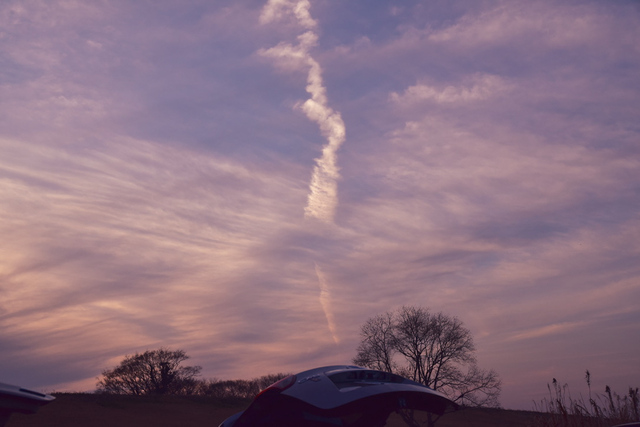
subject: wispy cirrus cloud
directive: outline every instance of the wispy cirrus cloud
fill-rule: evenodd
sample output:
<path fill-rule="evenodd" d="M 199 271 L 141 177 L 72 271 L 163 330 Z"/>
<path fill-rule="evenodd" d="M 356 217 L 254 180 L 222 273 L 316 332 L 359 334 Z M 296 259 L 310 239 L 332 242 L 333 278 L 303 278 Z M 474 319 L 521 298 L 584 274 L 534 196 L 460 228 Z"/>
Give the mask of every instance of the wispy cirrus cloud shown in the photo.
<path fill-rule="evenodd" d="M 426 84 L 419 84 L 408 87 L 403 93 L 391 92 L 390 99 L 398 103 L 411 104 L 418 102 L 430 100 L 439 103 L 444 103 L 469 102 L 482 100 L 509 90 L 510 85 L 498 76 L 488 75 L 475 75 L 467 79 L 467 83 L 457 86 L 449 85 L 442 87 L 437 87 Z"/>
<path fill-rule="evenodd" d="M 96 362 L 74 372 L 73 378 L 89 377 L 89 388 L 96 370 L 109 359 L 140 345 L 151 347 L 167 340 L 184 343 L 204 342 L 221 331 L 192 328 L 192 322 L 209 323 L 216 300 L 232 298 L 243 288 L 231 283 L 254 263 L 245 256 L 284 218 L 295 214 L 286 198 L 296 206 L 304 200 L 304 189 L 301 184 L 297 196 L 286 175 L 241 164 L 231 160 L 131 139 L 114 137 L 107 146 L 87 148 L 75 153 L 3 139 L 1 144 L 7 156 L 0 160 L 0 194 L 4 201 L 0 210 L 4 218 L 0 231 L 4 237 L 0 250 L 4 260 L 0 269 L 0 285 L 3 295 L 0 317 L 5 342 L 20 341 L 27 351 L 29 345 L 37 345 L 40 353 L 55 358 L 90 346 Z M 227 332 L 246 329 L 244 322 L 235 325 L 230 321 L 253 307 L 250 300 L 232 313 L 225 313 L 219 306 L 212 316 L 224 316 Z M 68 336 L 63 346 L 51 337 Z M 26 159 L 18 165 L 12 162 L 16 158 Z M 106 334 L 114 339 L 105 342 Z"/>
<path fill-rule="evenodd" d="M 584 326 L 584 322 L 566 322 L 562 323 L 549 325 L 519 333 L 507 339 L 507 341 L 516 340 L 526 340 L 543 338 L 552 335 L 563 333 L 567 333 L 578 328 L 579 327 Z"/>
<path fill-rule="evenodd" d="M 0 3 L 0 287 L 0 375 L 3 380 L 30 387 L 61 390 L 91 390 L 100 371 L 117 363 L 124 355 L 161 345 L 186 349 L 206 377 L 241 378 L 349 361 L 354 355 L 360 325 L 369 317 L 409 303 L 456 315 L 474 332 L 481 366 L 498 370 L 504 382 L 503 405 L 527 409 L 552 376 L 581 385 L 584 366 L 619 391 L 637 376 L 639 281 L 638 113 L 639 15 L 633 2 L 548 2 L 406 1 L 400 8 L 381 2 L 244 1 L 179 3 L 157 0 L 152 8 L 137 3 L 7 2 Z M 349 128 L 349 143 L 344 145 L 345 121 Z M 273 67 L 288 74 L 266 72 Z"/>

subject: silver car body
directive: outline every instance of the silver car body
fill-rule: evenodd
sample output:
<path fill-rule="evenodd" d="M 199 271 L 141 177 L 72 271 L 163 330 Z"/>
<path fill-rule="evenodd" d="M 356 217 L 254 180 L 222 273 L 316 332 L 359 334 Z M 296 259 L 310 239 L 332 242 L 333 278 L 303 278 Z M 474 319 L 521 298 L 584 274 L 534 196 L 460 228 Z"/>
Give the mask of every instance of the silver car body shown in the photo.
<path fill-rule="evenodd" d="M 42 406 L 49 403 L 55 399 L 53 396 L 26 389 L 18 386 L 2 383 L 0 383 L 0 426 L 4 426 L 11 414 L 15 412 L 24 413 L 35 413 Z"/>
<path fill-rule="evenodd" d="M 335 365 L 308 370 L 282 380 L 260 393 L 246 411 L 235 415 L 224 421 L 219 427 L 229 427 L 299 425 L 337 425 L 350 426 L 371 425 L 372 419 L 383 422 L 391 411 L 403 409 L 416 409 L 440 414 L 457 407 L 446 396 L 423 385 L 394 374 L 355 366 L 343 365 Z"/>

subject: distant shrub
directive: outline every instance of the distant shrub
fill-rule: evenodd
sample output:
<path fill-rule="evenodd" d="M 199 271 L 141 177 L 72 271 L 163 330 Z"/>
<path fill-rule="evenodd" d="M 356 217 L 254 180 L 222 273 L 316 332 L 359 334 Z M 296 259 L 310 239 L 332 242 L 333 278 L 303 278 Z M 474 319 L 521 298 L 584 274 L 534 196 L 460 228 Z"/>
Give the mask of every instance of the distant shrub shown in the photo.
<path fill-rule="evenodd" d="M 251 380 L 222 380 L 212 379 L 199 381 L 196 389 L 195 394 L 217 398 L 226 399 L 252 399 L 262 390 L 281 379 L 289 375 L 280 373 L 276 374 L 265 375 Z"/>

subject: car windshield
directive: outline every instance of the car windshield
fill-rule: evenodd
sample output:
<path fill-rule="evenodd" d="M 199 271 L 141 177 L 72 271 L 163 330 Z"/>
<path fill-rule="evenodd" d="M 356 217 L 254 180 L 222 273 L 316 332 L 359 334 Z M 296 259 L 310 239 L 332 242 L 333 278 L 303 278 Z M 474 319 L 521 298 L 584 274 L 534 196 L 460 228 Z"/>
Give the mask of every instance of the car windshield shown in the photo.
<path fill-rule="evenodd" d="M 342 371 L 334 373 L 327 373 L 327 377 L 340 389 L 356 386 L 365 386 L 368 384 L 393 383 L 401 383 L 405 380 L 400 376 L 389 373 L 379 371 L 367 370 L 350 370 L 348 371 Z"/>

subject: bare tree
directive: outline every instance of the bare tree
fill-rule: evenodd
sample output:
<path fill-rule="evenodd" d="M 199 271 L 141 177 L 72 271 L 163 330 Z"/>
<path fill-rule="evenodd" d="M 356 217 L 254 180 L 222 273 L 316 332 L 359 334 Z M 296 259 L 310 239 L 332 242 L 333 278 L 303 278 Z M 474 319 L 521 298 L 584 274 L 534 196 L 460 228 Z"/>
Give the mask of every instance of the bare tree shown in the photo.
<path fill-rule="evenodd" d="M 394 315 L 390 312 L 368 319 L 361 328 L 361 334 L 362 340 L 357 350 L 358 354 L 354 362 L 359 365 L 389 372 L 397 372 L 397 367 L 392 358 L 394 352 L 395 334 Z"/>
<path fill-rule="evenodd" d="M 172 351 L 164 348 L 156 350 L 146 351 L 141 354 L 127 355 L 117 367 L 102 372 L 102 378 L 97 382 L 98 392 L 118 394 L 146 395 L 155 394 L 179 394 L 184 395 L 193 394 L 197 384 L 196 377 L 201 370 L 201 366 L 181 366 L 182 362 L 189 358 L 183 350 Z"/>
<path fill-rule="evenodd" d="M 499 406 L 498 398 L 501 390 L 501 382 L 496 372 L 492 370 L 486 371 L 479 368 L 476 363 L 474 342 L 470 332 L 458 318 L 439 313 L 433 314 L 424 308 L 412 307 L 403 307 L 396 311 L 388 312 L 370 319 L 361 328 L 361 341 L 353 362 L 358 365 L 397 373 L 441 392 L 457 403 L 475 406 Z"/>

